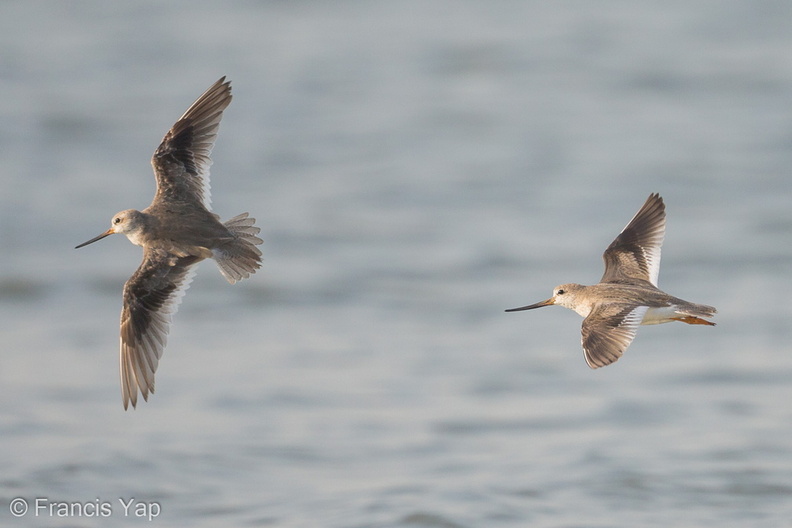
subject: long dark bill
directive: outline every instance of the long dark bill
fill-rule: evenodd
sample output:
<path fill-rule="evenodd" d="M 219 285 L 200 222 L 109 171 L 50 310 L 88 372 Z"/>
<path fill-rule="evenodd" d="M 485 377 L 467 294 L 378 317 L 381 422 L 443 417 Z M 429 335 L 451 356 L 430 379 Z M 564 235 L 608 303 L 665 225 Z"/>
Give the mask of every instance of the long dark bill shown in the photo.
<path fill-rule="evenodd" d="M 554 303 L 553 299 L 551 298 L 531 305 L 510 309 L 504 310 L 507 312 L 512 312 L 528 310 L 538 308 L 545 306 L 553 305 Z"/>
<path fill-rule="evenodd" d="M 78 249 L 102 239 L 114 233 L 112 229 L 109 230 L 75 247 L 75 249 Z"/>

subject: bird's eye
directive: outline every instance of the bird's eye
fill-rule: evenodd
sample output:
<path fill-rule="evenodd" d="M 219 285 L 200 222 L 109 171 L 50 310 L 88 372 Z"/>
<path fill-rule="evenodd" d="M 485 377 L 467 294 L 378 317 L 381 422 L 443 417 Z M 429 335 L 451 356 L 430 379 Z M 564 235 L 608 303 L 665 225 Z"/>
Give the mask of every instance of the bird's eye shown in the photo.
<path fill-rule="evenodd" d="M 114 217 L 113 224 L 115 224 L 116 225 L 121 223 L 121 219 L 120 217 L 116 217 L 115 219 Z"/>
<path fill-rule="evenodd" d="M 556 294 L 557 295 L 563 295 L 565 292 L 565 290 L 561 289 L 559 289 Z"/>

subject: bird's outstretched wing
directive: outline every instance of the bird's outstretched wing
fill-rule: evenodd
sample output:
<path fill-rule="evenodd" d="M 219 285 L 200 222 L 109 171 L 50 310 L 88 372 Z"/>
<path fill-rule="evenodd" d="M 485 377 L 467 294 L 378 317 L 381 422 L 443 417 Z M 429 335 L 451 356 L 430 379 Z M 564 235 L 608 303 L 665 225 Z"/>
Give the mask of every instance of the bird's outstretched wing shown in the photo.
<path fill-rule="evenodd" d="M 643 306 L 630 306 L 615 304 L 601 304 L 592 311 L 584 320 L 582 326 L 581 341 L 586 361 L 591 368 L 598 368 L 611 364 L 619 359 L 635 337 L 638 327 L 649 307 Z"/>
<path fill-rule="evenodd" d="M 166 343 L 172 316 L 177 310 L 179 304 L 195 273 L 195 264 L 202 259 L 194 256 L 177 257 L 161 249 L 146 248 L 141 265 L 124 286 L 120 336 L 120 373 L 124 408 L 127 409 L 130 402 L 135 408 L 139 389 L 145 401 L 154 391 L 154 376 Z"/>
<path fill-rule="evenodd" d="M 665 233 L 666 219 L 664 202 L 658 194 L 654 193 L 650 195 L 646 202 L 622 231 L 604 252 L 605 271 L 600 282 L 613 283 L 634 283 L 638 281 L 645 281 L 656 287 L 658 279 L 662 245 Z"/>
<path fill-rule="evenodd" d="M 157 191 L 153 204 L 159 202 L 187 201 L 199 204 L 209 210 L 211 201 L 210 192 L 209 169 L 212 162 L 210 157 L 217 135 L 223 112 L 232 100 L 230 82 L 222 77 L 197 99 L 166 134 L 151 160 L 157 183 Z"/>

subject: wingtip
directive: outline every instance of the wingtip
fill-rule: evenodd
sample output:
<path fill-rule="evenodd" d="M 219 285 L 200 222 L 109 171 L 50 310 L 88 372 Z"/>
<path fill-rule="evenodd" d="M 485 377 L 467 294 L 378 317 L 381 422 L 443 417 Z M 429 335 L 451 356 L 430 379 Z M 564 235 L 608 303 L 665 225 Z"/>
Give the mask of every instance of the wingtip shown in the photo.
<path fill-rule="evenodd" d="M 219 86 L 223 86 L 226 87 L 230 95 L 231 87 L 231 80 L 226 78 L 228 77 L 224 75 L 218 79 L 214 84 L 213 87 Z"/>
<path fill-rule="evenodd" d="M 660 207 L 664 209 L 665 207 L 664 199 L 662 197 L 658 192 L 654 192 L 649 195 L 649 196 L 646 201 L 646 204 L 649 204 L 651 202 L 655 203 Z"/>
<path fill-rule="evenodd" d="M 130 403 L 131 403 L 132 410 L 136 408 L 136 398 L 130 397 L 129 393 L 122 390 L 122 400 L 125 412 L 129 409 Z"/>

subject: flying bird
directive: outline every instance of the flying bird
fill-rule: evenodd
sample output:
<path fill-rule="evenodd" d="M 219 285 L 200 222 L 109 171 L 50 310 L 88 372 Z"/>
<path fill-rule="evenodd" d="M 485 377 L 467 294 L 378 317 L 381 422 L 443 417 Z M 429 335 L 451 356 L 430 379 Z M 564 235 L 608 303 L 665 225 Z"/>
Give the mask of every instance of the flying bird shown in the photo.
<path fill-rule="evenodd" d="M 125 235 L 132 243 L 143 247 L 143 261 L 124 286 L 120 328 L 120 374 L 123 405 L 136 407 L 139 391 L 145 401 L 154 391 L 155 374 L 166 343 L 171 321 L 195 273 L 197 263 L 208 258 L 214 259 L 221 273 L 231 284 L 248 277 L 260 268 L 262 252 L 255 246 L 262 244 L 254 219 L 244 212 L 223 223 L 210 209 L 209 167 L 212 163 L 210 155 L 214 146 L 223 112 L 232 100 L 230 83 L 223 76 L 192 104 L 166 134 L 151 160 L 156 180 L 157 189 L 152 203 L 141 211 L 130 209 L 122 211 L 113 216 L 109 230 L 75 247 L 80 248 L 116 233 Z"/>
<path fill-rule="evenodd" d="M 589 286 L 571 283 L 557 286 L 549 299 L 527 306 L 506 310 L 510 312 L 534 309 L 545 306 L 558 305 L 571 309 L 584 317 L 581 340 L 586 362 L 593 369 L 611 364 L 619 359 L 635 337 L 639 325 L 659 324 L 675 321 L 691 324 L 715 326 L 714 322 L 706 321 L 716 313 L 715 307 L 689 302 L 665 293 L 657 287 L 662 244 L 666 225 L 665 205 L 659 194 L 653 193 L 628 224 L 604 252 L 605 271 L 599 283 Z"/>

